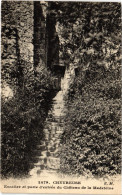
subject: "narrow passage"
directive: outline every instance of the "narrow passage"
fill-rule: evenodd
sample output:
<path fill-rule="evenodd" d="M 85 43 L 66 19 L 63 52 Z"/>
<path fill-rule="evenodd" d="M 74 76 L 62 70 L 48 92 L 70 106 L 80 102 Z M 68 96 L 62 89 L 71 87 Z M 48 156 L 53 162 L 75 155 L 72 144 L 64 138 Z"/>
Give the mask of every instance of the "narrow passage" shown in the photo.
<path fill-rule="evenodd" d="M 30 171 L 29 175 L 31 176 L 35 176 L 43 174 L 45 175 L 53 172 L 54 173 L 58 172 L 60 169 L 60 158 L 61 144 L 60 139 L 61 141 L 61 136 L 63 132 L 63 125 L 66 108 L 65 107 L 65 103 L 64 98 L 66 94 L 66 92 L 68 88 L 68 83 L 70 76 L 69 77 L 69 72 L 66 71 L 64 78 L 61 81 L 61 91 L 59 91 L 53 99 L 52 101 L 52 105 L 51 110 L 50 109 L 46 120 L 45 123 L 43 131 L 44 133 L 44 139 L 40 141 L 40 145 L 37 145 L 37 149 L 36 153 L 38 153 L 37 157 L 37 161 L 38 162 L 34 163 L 34 168 Z"/>

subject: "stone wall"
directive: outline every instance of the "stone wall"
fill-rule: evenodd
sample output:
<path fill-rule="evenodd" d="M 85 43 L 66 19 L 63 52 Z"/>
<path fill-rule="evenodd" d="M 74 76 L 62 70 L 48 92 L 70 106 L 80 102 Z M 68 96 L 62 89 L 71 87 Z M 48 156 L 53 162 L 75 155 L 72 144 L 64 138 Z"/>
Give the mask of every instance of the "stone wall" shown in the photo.
<path fill-rule="evenodd" d="M 36 73 L 40 73 L 46 65 L 57 77 L 61 77 L 62 67 L 57 71 L 57 67 L 55 67 L 59 65 L 59 41 L 58 34 L 56 30 L 56 21 L 54 17 L 48 13 L 50 4 L 48 2 L 30 1 L 3 1 L 1 10 L 2 10 L 2 43 L 2 82 L 3 92 L 7 86 L 13 91 L 13 95 L 20 88 L 25 86 L 27 78 L 29 73 L 33 76 L 33 81 Z"/>
<path fill-rule="evenodd" d="M 42 71 L 42 68 L 46 66 L 46 58 L 47 60 L 46 51 L 46 5 L 45 3 L 41 3 L 38 1 L 39 2 L 34 2 L 34 65 L 36 69 L 37 73 L 38 72 Z"/>
<path fill-rule="evenodd" d="M 2 20 L 2 72 L 2 81 L 4 84 L 6 83 L 15 90 L 16 86 L 20 81 L 21 83 L 22 75 L 26 74 L 26 72 L 33 69 L 33 26 L 34 22 L 33 17 L 33 11 L 34 7 L 32 1 L 4 1 L 1 6 L 2 14 L 1 18 Z M 19 82 L 19 78 L 21 78 L 20 80 Z"/>

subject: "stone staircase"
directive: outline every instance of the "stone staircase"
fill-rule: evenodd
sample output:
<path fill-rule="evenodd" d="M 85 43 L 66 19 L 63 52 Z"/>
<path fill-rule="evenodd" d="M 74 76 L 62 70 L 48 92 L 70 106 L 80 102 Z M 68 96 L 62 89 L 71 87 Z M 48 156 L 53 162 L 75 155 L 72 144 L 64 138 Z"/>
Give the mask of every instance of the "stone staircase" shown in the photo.
<path fill-rule="evenodd" d="M 60 154 L 61 144 L 60 142 L 61 136 L 63 132 L 63 119 L 65 115 L 64 98 L 63 99 L 64 96 L 63 91 L 59 91 L 55 97 L 53 99 L 52 103 L 52 107 L 48 114 L 48 116 L 45 122 L 44 129 L 43 131 L 45 136 L 43 140 L 41 140 L 39 145 L 37 145 L 35 152 L 36 156 L 34 157 L 33 158 L 33 162 L 34 162 L 32 167 L 33 167 L 30 171 L 29 175 L 32 176 L 40 175 L 44 173 L 54 173 L 58 172 L 59 169 L 60 171 Z"/>
<path fill-rule="evenodd" d="M 60 168 L 60 163 L 61 143 L 61 138 L 63 131 L 63 124 L 66 111 L 66 109 L 64 97 L 67 95 L 68 89 L 70 85 L 73 80 L 74 72 L 71 68 L 71 70 L 66 69 L 65 73 L 64 78 L 61 79 L 61 89 L 53 99 L 52 101 L 52 105 L 50 111 L 48 112 L 48 116 L 45 122 L 44 129 L 43 128 L 44 136 L 45 134 L 43 141 L 41 138 L 40 142 L 35 151 L 35 156 L 31 158 L 33 158 L 32 168 L 29 173 L 29 175 L 33 177 L 39 175 L 37 176 L 45 177 L 50 174 L 54 173 L 54 174 L 59 172 Z"/>

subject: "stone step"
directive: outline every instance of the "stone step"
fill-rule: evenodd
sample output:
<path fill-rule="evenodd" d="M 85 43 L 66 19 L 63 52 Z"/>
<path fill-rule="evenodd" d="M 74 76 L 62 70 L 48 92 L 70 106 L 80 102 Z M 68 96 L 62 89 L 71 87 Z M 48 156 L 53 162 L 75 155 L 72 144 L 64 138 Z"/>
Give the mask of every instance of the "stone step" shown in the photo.
<path fill-rule="evenodd" d="M 47 127 L 51 125 L 51 121 L 48 120 L 53 118 L 51 117 L 50 117 L 46 119 L 47 121 L 45 123 L 45 129 L 46 127 L 49 128 Z"/>
<path fill-rule="evenodd" d="M 60 160 L 59 155 L 60 157 L 60 153 L 61 143 L 60 145 L 61 140 L 61 136 L 63 132 L 63 127 L 65 112 L 66 111 L 65 106 L 65 102 L 63 99 L 63 93 L 61 90 L 60 93 L 59 91 L 55 97 L 54 97 L 52 102 L 50 111 L 48 113 L 48 117 L 47 117 L 45 122 L 43 131 L 44 135 L 43 141 L 40 141 L 40 145 L 39 143 L 34 151 L 35 155 L 32 156 L 33 170 L 31 173 L 41 176 L 42 173 L 49 174 L 56 173 L 60 168 Z"/>
<path fill-rule="evenodd" d="M 52 138 L 55 138 L 56 133 L 52 133 L 50 136 L 50 141 L 53 141 L 54 143 L 54 139 Z"/>
<path fill-rule="evenodd" d="M 34 164 L 34 168 L 39 168 L 41 170 L 45 169 L 47 166 L 48 165 L 40 164 Z"/>
<path fill-rule="evenodd" d="M 50 155 L 49 157 L 55 157 L 56 156 L 56 152 L 55 151 L 53 152 L 49 151 Z M 48 157 L 47 156 L 47 158 L 48 158 Z"/>
<path fill-rule="evenodd" d="M 51 169 L 47 167 L 47 169 L 39 170 L 38 171 L 38 175 L 41 175 L 42 173 L 43 177 L 43 178 L 56 173 L 56 170 Z"/>
<path fill-rule="evenodd" d="M 55 134 L 55 138 L 60 139 L 60 135 L 62 134 Z"/>
<path fill-rule="evenodd" d="M 59 153 L 59 149 L 57 148 L 54 150 L 49 150 L 50 156 L 54 156 L 55 154 Z"/>
<path fill-rule="evenodd" d="M 45 133 L 49 132 L 49 127 L 47 128 L 46 126 L 43 130 L 44 134 Z"/>
<path fill-rule="evenodd" d="M 59 158 L 51 157 L 47 159 L 47 167 L 51 168 L 52 169 L 56 170 L 60 169 L 60 159 Z"/>
<path fill-rule="evenodd" d="M 56 133 L 58 135 L 60 135 L 64 132 L 61 130 L 57 130 Z"/>
<path fill-rule="evenodd" d="M 59 144 L 60 143 L 60 139 L 56 139 L 55 144 Z"/>
<path fill-rule="evenodd" d="M 56 140 L 56 138 L 55 137 L 51 135 L 51 137 L 50 141 L 54 144 Z"/>
<path fill-rule="evenodd" d="M 38 159 L 40 160 L 36 163 L 34 163 L 34 166 L 39 166 L 43 165 L 46 166 L 47 160 L 48 159 Z"/>

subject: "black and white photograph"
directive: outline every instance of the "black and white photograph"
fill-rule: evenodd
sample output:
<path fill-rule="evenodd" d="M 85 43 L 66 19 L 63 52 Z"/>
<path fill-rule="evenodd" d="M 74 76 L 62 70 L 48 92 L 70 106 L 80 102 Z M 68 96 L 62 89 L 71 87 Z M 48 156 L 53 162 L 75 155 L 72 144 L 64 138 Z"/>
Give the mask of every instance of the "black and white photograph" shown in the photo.
<path fill-rule="evenodd" d="M 95 194 L 120 194 L 121 188 L 121 80 L 121 2 L 69 1 L 29 1 L 7 0 L 1 2 L 1 191 L 4 193 L 40 193 Z"/>

